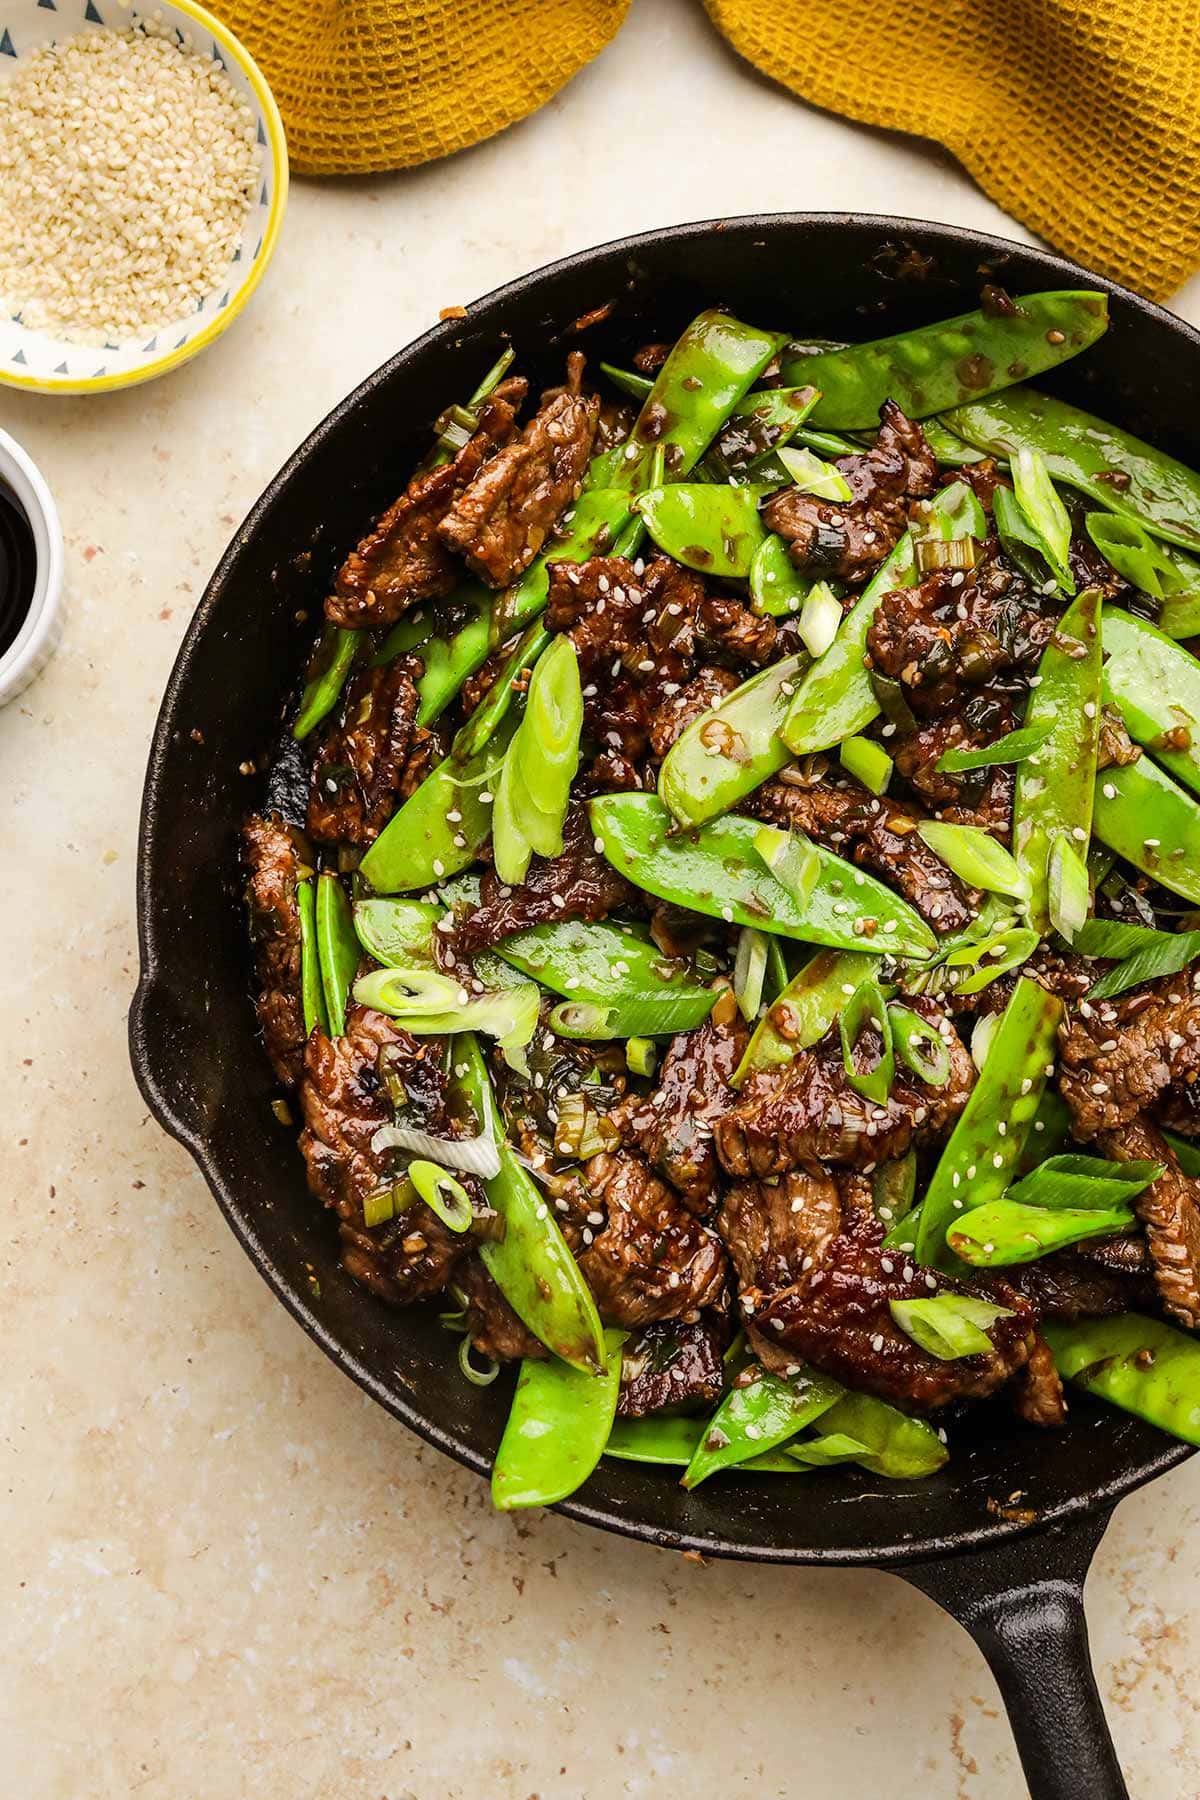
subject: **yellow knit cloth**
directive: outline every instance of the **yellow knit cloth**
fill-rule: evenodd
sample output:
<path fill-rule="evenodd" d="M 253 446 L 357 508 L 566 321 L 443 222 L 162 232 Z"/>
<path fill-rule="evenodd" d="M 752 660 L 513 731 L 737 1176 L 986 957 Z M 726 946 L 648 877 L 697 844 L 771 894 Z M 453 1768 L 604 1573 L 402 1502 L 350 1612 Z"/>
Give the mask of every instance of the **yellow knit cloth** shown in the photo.
<path fill-rule="evenodd" d="M 856 120 L 937 140 L 953 153 L 996 202 L 1061 251 L 1157 299 L 1171 294 L 1200 261 L 1200 4 L 1195 0 L 703 0 L 712 21 L 742 56 L 807 100 Z M 221 10 L 261 64 L 281 107 L 295 169 L 312 174 L 358 173 L 413 166 L 478 142 L 539 107 L 609 41 L 621 24 L 631 0 L 225 0 Z"/>

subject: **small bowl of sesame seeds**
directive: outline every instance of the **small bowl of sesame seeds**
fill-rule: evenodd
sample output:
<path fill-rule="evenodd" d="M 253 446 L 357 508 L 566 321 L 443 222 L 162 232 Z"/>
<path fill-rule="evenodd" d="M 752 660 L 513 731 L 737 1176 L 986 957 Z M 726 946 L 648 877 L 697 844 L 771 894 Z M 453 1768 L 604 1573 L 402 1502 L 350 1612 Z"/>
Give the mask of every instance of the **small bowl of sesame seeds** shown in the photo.
<path fill-rule="evenodd" d="M 211 343 L 241 311 L 262 278 L 278 237 L 289 184 L 286 140 L 277 107 L 258 66 L 229 30 L 193 0 L 142 7 L 133 0 L 17 0 L 0 13 L 0 382 L 47 393 L 101 393 L 150 379 L 184 362 Z"/>

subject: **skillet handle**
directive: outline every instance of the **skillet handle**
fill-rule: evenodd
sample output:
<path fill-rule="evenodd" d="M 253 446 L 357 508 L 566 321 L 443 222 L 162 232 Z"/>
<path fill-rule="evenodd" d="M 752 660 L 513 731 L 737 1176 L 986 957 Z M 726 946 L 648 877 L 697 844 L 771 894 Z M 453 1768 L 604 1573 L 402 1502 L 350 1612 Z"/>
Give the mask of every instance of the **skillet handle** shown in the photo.
<path fill-rule="evenodd" d="M 1111 1515 L 1111 1509 L 1091 1514 L 1057 1531 L 938 1561 L 906 1565 L 895 1572 L 932 1597 L 970 1633 L 985 1656 L 1001 1689 L 1032 1800 L 1128 1800 L 1128 1792 L 1119 1766 L 1091 1666 L 1083 1602 L 1083 1580 Z"/>

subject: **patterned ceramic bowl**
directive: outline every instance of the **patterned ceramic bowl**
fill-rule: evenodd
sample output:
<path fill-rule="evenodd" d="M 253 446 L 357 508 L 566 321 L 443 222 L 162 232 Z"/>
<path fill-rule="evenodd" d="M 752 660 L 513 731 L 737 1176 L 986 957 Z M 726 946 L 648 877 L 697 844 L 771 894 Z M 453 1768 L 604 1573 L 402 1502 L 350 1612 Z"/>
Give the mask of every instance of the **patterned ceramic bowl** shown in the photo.
<path fill-rule="evenodd" d="M 262 165 L 258 196 L 248 213 L 241 238 L 224 279 L 188 315 L 135 339 L 87 346 L 25 327 L 18 316 L 0 316 L 0 382 L 41 392 L 78 394 L 109 391 L 150 379 L 181 364 L 211 343 L 241 311 L 261 279 L 277 241 L 287 197 L 288 162 L 284 129 L 271 91 L 251 56 L 226 27 L 193 0 L 156 0 L 144 6 L 116 0 L 11 0 L 0 9 L 0 83 L 11 77 L 23 58 L 47 44 L 103 28 L 122 30 L 144 18 L 158 32 L 174 30 L 181 45 L 187 35 L 195 52 L 221 64 L 234 88 L 245 97 L 255 118 Z"/>

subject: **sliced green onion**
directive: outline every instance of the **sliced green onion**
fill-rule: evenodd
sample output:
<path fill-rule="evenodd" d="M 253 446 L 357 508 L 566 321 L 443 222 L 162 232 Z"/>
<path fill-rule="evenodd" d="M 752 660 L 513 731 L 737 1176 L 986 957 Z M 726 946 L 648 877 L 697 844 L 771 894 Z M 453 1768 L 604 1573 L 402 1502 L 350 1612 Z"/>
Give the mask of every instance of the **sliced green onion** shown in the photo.
<path fill-rule="evenodd" d="M 500 1372 L 500 1363 L 489 1357 L 486 1370 L 479 1370 L 471 1360 L 475 1348 L 473 1338 L 468 1334 L 463 1336 L 457 1351 L 457 1359 L 461 1373 L 472 1385 L 483 1387 L 489 1386 L 496 1379 Z"/>
<path fill-rule="evenodd" d="M 364 1197 L 363 1204 L 364 1225 L 368 1230 L 390 1221 L 394 1216 L 395 1210 L 394 1190 L 391 1186 Z"/>
<path fill-rule="evenodd" d="M 905 735 L 918 729 L 918 722 L 908 703 L 902 684 L 893 678 L 884 675 L 873 669 L 870 673 L 870 681 L 874 695 L 879 707 L 889 722 Z"/>
<path fill-rule="evenodd" d="M 992 1345 L 986 1332 L 999 1318 L 1012 1316 L 1013 1310 L 966 1295 L 944 1294 L 928 1298 L 905 1301 L 888 1301 L 894 1323 L 920 1347 L 941 1360 L 954 1360 L 971 1355 L 991 1353 Z"/>
<path fill-rule="evenodd" d="M 355 1000 L 401 1020 L 405 1029 L 418 1036 L 440 1036 L 478 1030 L 496 1038 L 502 1050 L 517 1049 L 529 1042 L 538 1024 L 539 992 L 536 982 L 528 981 L 517 987 L 471 996 L 455 982 L 433 970 L 380 969 L 361 977 L 353 989 Z M 413 992 L 421 982 L 427 984 L 423 992 Z M 449 982 L 449 992 L 435 983 Z"/>
<path fill-rule="evenodd" d="M 1071 522 L 1067 509 L 1055 489 L 1043 456 L 1026 445 L 1016 451 L 1011 461 L 1013 485 L 1017 500 L 1028 521 L 1042 542 L 1051 570 L 1065 593 L 1074 594 L 1075 588 L 1069 565 Z"/>
<path fill-rule="evenodd" d="M 978 1018 L 973 1028 L 970 1043 L 971 1056 L 977 1071 L 982 1072 L 1002 1017 L 1001 1013 L 990 1013 Z"/>
<path fill-rule="evenodd" d="M 410 1163 L 406 1173 L 418 1195 L 451 1231 L 460 1234 L 470 1229 L 473 1217 L 473 1209 L 470 1196 L 462 1184 L 446 1170 L 432 1161 L 415 1160 Z"/>
<path fill-rule="evenodd" d="M 1009 852 L 983 828 L 923 819 L 918 826 L 918 834 L 939 859 L 969 886 L 1012 896 L 1018 900 L 1028 899 L 1030 891 L 1029 880 Z"/>
<path fill-rule="evenodd" d="M 1021 966 L 1036 950 L 1040 941 L 1038 932 L 1031 927 L 1012 927 L 992 935 L 980 944 L 966 946 L 947 955 L 945 965 L 957 994 L 968 995 L 980 992 L 1001 976 Z"/>
<path fill-rule="evenodd" d="M 1179 973 L 1200 954 L 1200 931 L 1152 934 L 1158 941 L 1151 943 L 1127 957 L 1099 979 L 1088 992 L 1088 999 L 1108 998 L 1167 975 Z M 1125 930 L 1140 929 L 1125 926 Z"/>
<path fill-rule="evenodd" d="M 917 1169 L 916 1153 L 911 1148 L 905 1155 L 879 1164 L 872 1175 L 872 1200 L 874 1213 L 889 1228 L 911 1213 L 915 1200 Z"/>
<path fill-rule="evenodd" d="M 811 896 L 820 874 L 821 864 L 816 847 L 804 833 L 796 830 L 786 831 L 764 825 L 755 836 L 754 849 L 769 871 L 802 908 Z"/>
<path fill-rule="evenodd" d="M 459 1004 L 465 992 L 458 980 L 434 968 L 388 968 L 371 971 L 356 982 L 353 996 L 361 1003 L 400 1019 L 409 1013 L 418 1014 L 447 1010 Z"/>
<path fill-rule="evenodd" d="M 625 1053 L 627 1066 L 632 1073 L 640 1077 L 649 1078 L 653 1076 L 657 1063 L 657 1046 L 652 1038 L 635 1036 L 627 1039 Z"/>
<path fill-rule="evenodd" d="M 894 1079 L 895 1069 L 892 1022 L 879 984 L 870 978 L 860 983 L 840 1013 L 838 1021 L 845 1073 L 851 1086 L 864 1097 L 882 1105 L 888 1099 Z M 873 1066 L 861 1072 L 854 1057 L 865 1030 L 872 1026 L 879 1035 L 880 1048 Z"/>
<path fill-rule="evenodd" d="M 964 481 L 955 481 L 942 488 L 931 501 L 919 503 L 912 511 L 915 534 L 936 535 L 946 542 L 967 538 L 981 541 L 987 537 L 987 518 L 981 502 L 971 486 Z"/>
<path fill-rule="evenodd" d="M 979 546 L 975 539 L 969 537 L 943 541 L 939 538 L 917 537 L 914 541 L 914 558 L 918 575 L 922 576 L 940 569 L 968 571 L 975 568 L 979 560 Z"/>
<path fill-rule="evenodd" d="M 1068 943 L 1072 943 L 1087 918 L 1092 903 L 1087 863 L 1064 832 L 1060 833 L 1052 845 L 1048 862 L 1048 899 L 1050 923 Z"/>
<path fill-rule="evenodd" d="M 1046 545 L 1024 512 L 1015 494 L 1007 487 L 997 487 L 993 496 L 993 515 L 1000 544 L 1009 560 L 1037 586 L 1041 587 L 1048 578 L 1055 579 L 1049 563 Z"/>
<path fill-rule="evenodd" d="M 733 979 L 734 993 L 743 1016 L 749 1022 L 756 1018 L 762 1002 L 768 955 L 769 935 L 751 927 L 744 927 L 739 936 Z"/>
<path fill-rule="evenodd" d="M 1005 1198 L 1025 1205 L 1049 1208 L 1110 1208 L 1132 1199 L 1164 1173 L 1164 1163 L 1144 1160 L 1116 1163 L 1099 1158 L 1073 1154 L 1050 1156 L 1008 1189 Z"/>
<path fill-rule="evenodd" d="M 872 1453 L 868 1445 L 844 1433 L 833 1432 L 823 1434 L 807 1440 L 795 1441 L 787 1446 L 787 1454 L 803 1464 L 813 1467 L 829 1467 L 860 1460 Z"/>
<path fill-rule="evenodd" d="M 589 1039 L 605 1038 L 610 1035 L 609 1027 L 613 1014 L 613 1009 L 585 1002 L 564 1001 L 554 1007 L 548 1016 L 549 1028 L 557 1035 L 568 1038 Z"/>
<path fill-rule="evenodd" d="M 558 1106 L 558 1115 L 555 1122 L 554 1145 L 556 1155 L 566 1160 L 586 1160 L 593 1155 L 614 1148 L 618 1137 L 617 1129 L 605 1115 L 595 1110 L 580 1090 L 563 1097 Z"/>
<path fill-rule="evenodd" d="M 846 478 L 832 465 L 824 461 L 807 447 L 780 446 L 775 453 L 797 488 L 802 492 L 829 500 L 847 502 L 853 500 L 853 492 Z"/>
<path fill-rule="evenodd" d="M 487 372 L 468 400 L 467 407 L 471 409 L 479 407 L 493 392 L 505 375 L 515 359 L 515 349 L 510 345 L 503 350 L 495 362 Z"/>
<path fill-rule="evenodd" d="M 818 581 L 809 591 L 804 601 L 798 624 L 798 633 L 809 652 L 815 659 L 825 653 L 836 638 L 843 616 L 842 606 L 827 583 Z"/>
<path fill-rule="evenodd" d="M 891 758 L 878 742 L 857 734 L 843 741 L 839 747 L 839 758 L 844 768 L 873 794 L 881 795 L 887 790 L 894 766 Z"/>
<path fill-rule="evenodd" d="M 1123 578 L 1153 598 L 1162 601 L 1182 585 L 1182 578 L 1163 550 L 1135 520 L 1103 511 L 1088 513 L 1084 523 L 1094 546 Z"/>
<path fill-rule="evenodd" d="M 937 1028 L 912 1009 L 891 1001 L 887 1008 L 891 1026 L 895 1056 L 901 1064 L 928 1086 L 940 1089 L 948 1082 L 951 1071 L 951 1059 L 949 1049 Z"/>
<path fill-rule="evenodd" d="M 1091 958 L 1101 957 L 1122 961 L 1143 950 L 1174 942 L 1179 934 L 1151 927 L 1114 920 L 1095 918 L 1088 921 L 1077 935 L 1074 947 L 1078 953 Z"/>
<path fill-rule="evenodd" d="M 950 748 L 943 752 L 935 764 L 935 770 L 944 773 L 959 773 L 996 765 L 1018 763 L 1033 755 L 1044 743 L 1054 729 L 1054 720 L 1045 719 L 1013 730 L 988 745 L 977 749 Z"/>
<path fill-rule="evenodd" d="M 1078 1243 L 1127 1231 L 1136 1221 L 1130 1208 L 1049 1208 L 1027 1205 L 1004 1198 L 981 1205 L 955 1219 L 947 1230 L 947 1244 L 954 1253 L 972 1267 L 1002 1268 L 1026 1264 Z"/>

